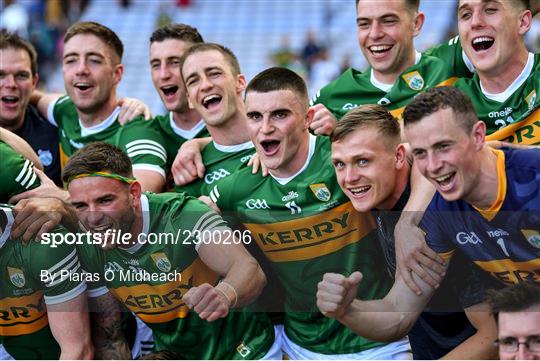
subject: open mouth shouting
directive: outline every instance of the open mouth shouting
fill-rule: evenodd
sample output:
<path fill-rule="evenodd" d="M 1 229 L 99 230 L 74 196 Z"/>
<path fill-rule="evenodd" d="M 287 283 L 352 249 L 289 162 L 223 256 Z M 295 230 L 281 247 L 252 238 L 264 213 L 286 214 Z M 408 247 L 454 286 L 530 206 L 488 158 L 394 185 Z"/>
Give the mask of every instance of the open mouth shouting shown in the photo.
<path fill-rule="evenodd" d="M 475 37 L 472 41 L 472 45 L 473 49 L 477 52 L 485 51 L 492 47 L 494 43 L 495 39 L 493 37 L 487 36 L 478 36 L 480 37 Z"/>
<path fill-rule="evenodd" d="M 169 100 L 175 96 L 178 91 L 179 87 L 180 86 L 174 85 L 165 85 L 160 88 L 164 96 L 167 100 Z"/>
<path fill-rule="evenodd" d="M 75 88 L 79 90 L 79 92 L 84 93 L 85 93 L 94 87 L 89 83 L 87 82 L 76 82 L 74 85 Z"/>
<path fill-rule="evenodd" d="M 280 141 L 276 140 L 264 140 L 260 142 L 261 146 L 265 155 L 267 156 L 271 156 L 275 155 L 279 151 Z"/>
<path fill-rule="evenodd" d="M 8 108 L 12 108 L 17 106 L 20 99 L 18 96 L 12 95 L 6 95 L 1 97 L 2 106 L 4 106 Z"/>
<path fill-rule="evenodd" d="M 208 110 L 212 110 L 216 108 L 221 102 L 222 98 L 222 96 L 217 94 L 212 94 L 203 98 L 202 103 L 203 107 Z"/>
<path fill-rule="evenodd" d="M 373 46 L 369 46 L 368 49 L 374 57 L 382 57 L 386 55 L 393 47 L 393 45 L 371 45 Z"/>

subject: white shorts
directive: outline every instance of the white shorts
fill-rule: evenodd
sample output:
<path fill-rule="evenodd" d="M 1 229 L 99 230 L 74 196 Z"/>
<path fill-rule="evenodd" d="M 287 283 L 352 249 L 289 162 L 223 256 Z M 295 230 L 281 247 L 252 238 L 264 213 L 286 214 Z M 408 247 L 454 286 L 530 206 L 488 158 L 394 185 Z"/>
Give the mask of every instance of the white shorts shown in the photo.
<path fill-rule="evenodd" d="M 132 356 L 134 360 L 142 356 L 144 356 L 153 352 L 154 346 L 153 333 L 151 329 L 141 320 L 134 314 L 133 315 L 135 316 L 137 327 L 136 335 L 132 349 Z"/>
<path fill-rule="evenodd" d="M 310 351 L 296 344 L 288 338 L 285 332 L 282 333 L 283 346 L 283 350 L 288 357 L 293 360 L 309 359 L 312 360 L 324 359 L 343 360 L 361 360 L 359 359 L 368 360 L 372 359 L 383 360 L 412 360 L 412 354 L 410 345 L 407 337 L 395 342 L 390 343 L 383 346 L 376 347 L 356 353 L 342 354 L 321 354 Z"/>
<path fill-rule="evenodd" d="M 275 339 L 273 344 L 266 354 L 260 359 L 264 360 L 283 360 L 283 341 L 282 337 L 283 331 L 283 325 L 275 325 L 274 327 L 275 335 Z"/>
<path fill-rule="evenodd" d="M 14 359 L 6 350 L 3 346 L 3 345 L 0 344 L 0 360 L 14 360 Z"/>

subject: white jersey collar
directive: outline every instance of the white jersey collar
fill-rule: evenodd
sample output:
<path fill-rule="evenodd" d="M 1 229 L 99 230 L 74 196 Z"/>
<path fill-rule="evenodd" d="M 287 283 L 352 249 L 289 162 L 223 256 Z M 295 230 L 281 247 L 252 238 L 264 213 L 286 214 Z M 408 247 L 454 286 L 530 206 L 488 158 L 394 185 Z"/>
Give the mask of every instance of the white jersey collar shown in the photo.
<path fill-rule="evenodd" d="M 99 124 L 91 127 L 84 127 L 80 119 L 79 120 L 79 124 L 81 128 L 81 136 L 84 136 L 83 137 L 98 133 L 104 130 L 113 124 L 116 120 L 120 112 L 120 107 L 116 107 L 109 117 L 108 117 L 103 121 Z"/>
<path fill-rule="evenodd" d="M 11 234 L 11 230 L 14 222 L 14 218 L 13 213 L 11 208 L 8 208 L 0 207 L 0 212 L 4 212 L 7 218 L 7 221 L 5 226 L 0 235 L 0 249 L 2 248 L 8 239 Z"/>
<path fill-rule="evenodd" d="M 375 78 L 372 68 L 370 68 L 370 81 L 372 85 L 386 93 L 388 93 L 394 85 L 394 83 L 390 84 L 385 83 L 381 82 Z M 422 55 L 421 53 L 415 50 L 415 65 L 419 63 L 421 59 Z"/>
<path fill-rule="evenodd" d="M 490 93 L 486 91 L 482 85 L 482 82 L 480 81 L 481 90 L 485 97 L 492 100 L 502 103 L 509 99 L 526 80 L 528 79 L 532 72 L 534 64 L 534 54 L 529 52 L 527 62 L 524 68 L 520 74 L 512 83 L 507 89 L 500 93 Z"/>
<path fill-rule="evenodd" d="M 285 185 L 292 180 L 301 173 L 307 168 L 312 158 L 315 151 L 317 137 L 311 134 L 309 134 L 309 141 L 308 156 L 305 163 L 304 164 L 300 170 L 293 175 L 289 177 L 285 178 L 278 177 L 272 174 L 271 171 L 269 172 L 273 179 L 274 178 L 280 185 Z"/>
<path fill-rule="evenodd" d="M 239 152 L 240 151 L 254 148 L 254 144 L 250 141 L 244 143 L 233 145 L 221 145 L 213 141 L 213 143 L 216 149 L 222 152 L 229 153 Z"/>
<path fill-rule="evenodd" d="M 184 138 L 189 140 L 195 138 L 195 137 L 198 133 L 204 129 L 205 125 L 204 121 L 201 119 L 195 126 L 188 130 L 183 129 L 177 126 L 174 120 L 172 111 L 171 113 L 170 111 L 169 116 L 170 125 L 174 133 Z"/>
<path fill-rule="evenodd" d="M 141 235 L 137 235 L 137 243 L 129 248 L 121 249 L 131 254 L 133 254 L 139 250 L 140 250 L 143 245 L 148 241 L 146 239 L 149 233 L 150 221 L 149 201 L 146 195 L 142 194 L 140 198 L 143 221 L 143 225 Z"/>

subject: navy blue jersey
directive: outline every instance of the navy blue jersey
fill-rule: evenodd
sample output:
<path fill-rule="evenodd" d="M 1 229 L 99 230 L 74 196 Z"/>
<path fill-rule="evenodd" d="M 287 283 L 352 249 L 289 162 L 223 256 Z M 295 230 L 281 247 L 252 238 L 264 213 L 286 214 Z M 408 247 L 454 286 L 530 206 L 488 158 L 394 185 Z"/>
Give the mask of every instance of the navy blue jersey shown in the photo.
<path fill-rule="evenodd" d="M 40 115 L 36 108 L 29 104 L 26 110 L 24 122 L 20 128 L 13 132 L 27 141 L 36 153 L 44 167 L 44 173 L 58 185 L 62 187 L 59 148 L 58 131 L 57 127 L 53 125 Z"/>
<path fill-rule="evenodd" d="M 513 284 L 522 281 L 540 282 L 540 149 L 503 149 L 494 151 L 497 156 L 498 196 L 494 204 L 487 210 L 479 210 L 463 200 L 447 202 L 437 193 L 429 205 L 420 227 L 426 232 L 426 239 L 431 248 L 448 259 L 457 248 L 481 268 L 505 284 Z"/>

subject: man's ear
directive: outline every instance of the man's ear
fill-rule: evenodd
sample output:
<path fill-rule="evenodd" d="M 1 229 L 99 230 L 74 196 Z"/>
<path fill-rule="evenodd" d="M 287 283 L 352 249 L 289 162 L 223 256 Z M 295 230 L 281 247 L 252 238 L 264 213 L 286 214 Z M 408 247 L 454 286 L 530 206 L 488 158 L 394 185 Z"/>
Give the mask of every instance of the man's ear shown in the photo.
<path fill-rule="evenodd" d="M 140 183 L 136 180 L 135 182 L 131 184 L 129 189 L 130 197 L 129 196 L 130 205 L 133 207 L 139 204 L 139 201 L 141 197 L 142 192 L 142 188 Z"/>
<path fill-rule="evenodd" d="M 521 13 L 519 20 L 519 27 L 518 34 L 522 36 L 524 36 L 530 29 L 532 25 L 532 14 L 530 10 L 526 10 Z"/>
<path fill-rule="evenodd" d="M 395 152 L 395 158 L 396 158 L 395 162 L 395 166 L 397 170 L 399 170 L 403 168 L 407 162 L 407 154 L 405 144 L 401 143 L 396 147 Z"/>
<path fill-rule="evenodd" d="M 311 106 L 307 111 L 305 117 L 305 121 L 304 123 L 305 129 L 309 129 L 314 118 L 315 112 L 315 111 Z"/>
<path fill-rule="evenodd" d="M 238 74 L 237 77 L 236 88 L 237 94 L 241 94 L 245 89 L 247 84 L 245 76 L 242 74 Z"/>
<path fill-rule="evenodd" d="M 421 12 L 417 12 L 414 18 L 414 25 L 413 36 L 415 37 L 420 34 L 422 28 L 425 21 L 425 17 L 424 13 Z"/>
<path fill-rule="evenodd" d="M 485 143 L 486 129 L 486 125 L 483 121 L 479 121 L 475 123 L 471 132 L 471 135 L 475 144 L 475 149 L 478 150 L 482 149 Z"/>
<path fill-rule="evenodd" d="M 113 74 L 113 81 L 114 85 L 117 85 L 121 81 L 123 74 L 124 69 L 123 64 L 117 64 L 115 67 Z"/>

